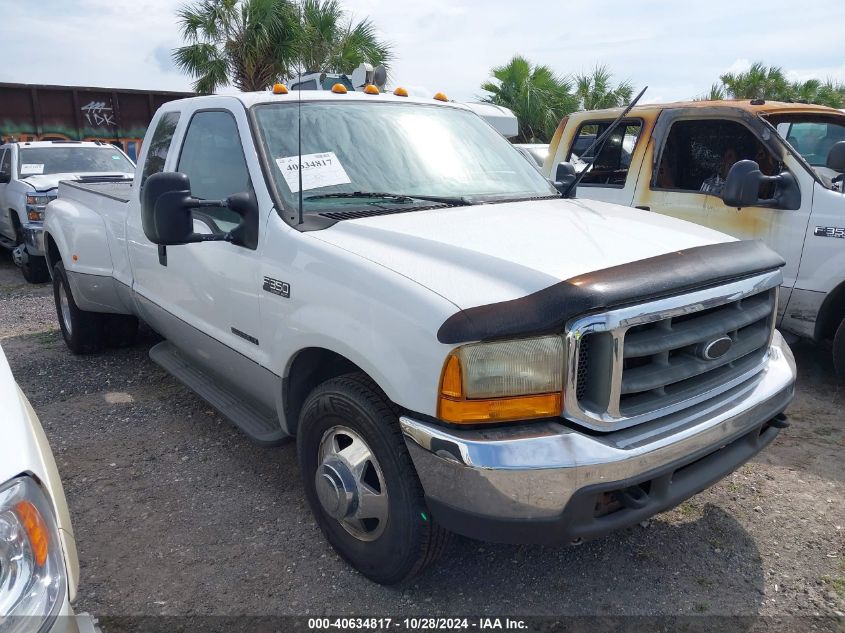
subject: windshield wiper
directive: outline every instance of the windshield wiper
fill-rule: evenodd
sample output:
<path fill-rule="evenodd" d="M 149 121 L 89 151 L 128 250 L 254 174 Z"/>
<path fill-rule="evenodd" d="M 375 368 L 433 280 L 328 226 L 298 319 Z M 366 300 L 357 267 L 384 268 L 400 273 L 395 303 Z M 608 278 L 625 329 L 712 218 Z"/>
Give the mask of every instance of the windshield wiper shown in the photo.
<path fill-rule="evenodd" d="M 308 200 L 328 199 L 335 198 L 364 199 L 368 198 L 373 199 L 381 199 L 396 202 L 405 203 L 420 200 L 444 204 L 452 206 L 463 206 L 472 204 L 469 200 L 463 197 L 432 196 L 415 194 L 411 195 L 380 192 L 367 192 L 357 191 L 355 192 L 342 192 L 314 195 L 304 198 Z"/>

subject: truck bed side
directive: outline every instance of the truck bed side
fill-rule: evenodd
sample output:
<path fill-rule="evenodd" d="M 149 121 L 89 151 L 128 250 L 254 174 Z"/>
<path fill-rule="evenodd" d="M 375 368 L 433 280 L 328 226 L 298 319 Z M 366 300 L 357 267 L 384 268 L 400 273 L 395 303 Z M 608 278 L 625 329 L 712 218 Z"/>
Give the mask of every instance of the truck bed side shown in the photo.
<path fill-rule="evenodd" d="M 63 181 L 59 183 L 58 198 L 47 206 L 45 221 L 45 245 L 50 269 L 61 258 L 80 308 L 100 312 L 131 313 L 131 273 L 127 256 L 125 226 L 131 182 L 97 181 Z"/>

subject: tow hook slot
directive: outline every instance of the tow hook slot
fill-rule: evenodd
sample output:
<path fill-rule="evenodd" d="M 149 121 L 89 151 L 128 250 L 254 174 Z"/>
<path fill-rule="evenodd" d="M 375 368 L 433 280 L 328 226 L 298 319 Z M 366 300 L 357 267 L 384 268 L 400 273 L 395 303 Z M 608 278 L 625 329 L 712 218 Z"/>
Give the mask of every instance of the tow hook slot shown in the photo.
<path fill-rule="evenodd" d="M 786 428 L 790 426 L 790 422 L 788 420 L 784 412 L 780 413 L 770 420 L 769 426 L 777 428 L 782 429 Z"/>
<path fill-rule="evenodd" d="M 640 509 L 646 506 L 648 499 L 648 494 L 639 486 L 632 486 L 625 489 L 620 490 L 616 493 L 619 499 L 624 506 L 630 509 Z"/>

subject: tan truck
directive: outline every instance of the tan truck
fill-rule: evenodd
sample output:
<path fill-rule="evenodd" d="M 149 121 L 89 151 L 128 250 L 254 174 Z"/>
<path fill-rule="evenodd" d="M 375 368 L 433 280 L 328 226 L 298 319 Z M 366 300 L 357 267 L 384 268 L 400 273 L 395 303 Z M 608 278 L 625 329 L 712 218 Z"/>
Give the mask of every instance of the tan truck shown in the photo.
<path fill-rule="evenodd" d="M 804 338 L 833 341 L 834 362 L 840 374 L 845 374 L 845 200 L 842 177 L 845 170 L 845 113 L 818 105 L 756 101 L 701 101 L 635 106 L 597 152 L 589 147 L 622 113 L 621 109 L 577 112 L 562 120 L 552 140 L 542 172 L 553 180 L 563 180 L 573 164 L 577 173 L 586 170 L 577 186 L 577 197 L 622 204 L 691 221 L 743 239 L 760 239 L 787 260 L 779 299 L 778 328 Z"/>

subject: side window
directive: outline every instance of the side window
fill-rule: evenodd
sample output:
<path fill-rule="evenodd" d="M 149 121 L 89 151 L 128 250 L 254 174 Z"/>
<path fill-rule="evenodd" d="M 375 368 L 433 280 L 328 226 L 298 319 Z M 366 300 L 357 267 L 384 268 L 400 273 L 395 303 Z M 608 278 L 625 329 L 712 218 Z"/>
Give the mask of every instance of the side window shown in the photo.
<path fill-rule="evenodd" d="M 253 191 L 235 119 L 230 113 L 222 111 L 208 111 L 195 114 L 191 120 L 183 144 L 177 170 L 187 175 L 190 179 L 192 195 L 204 199 L 224 199 L 233 194 Z M 194 211 L 195 218 L 205 221 L 215 231 L 227 232 L 239 224 L 240 216 L 229 208 L 213 207 Z"/>
<path fill-rule="evenodd" d="M 9 182 L 11 178 L 11 150 L 5 149 L 0 150 L 0 182 Z"/>
<path fill-rule="evenodd" d="M 738 161 L 747 159 L 756 161 L 760 166 L 762 172 L 768 175 L 776 175 L 780 170 L 780 166 L 771 153 L 755 136 L 751 131 L 739 122 L 726 120 L 682 120 L 672 124 L 662 151 L 658 167 L 652 179 L 652 188 L 699 192 L 720 195 L 723 184 L 731 167 Z"/>
<path fill-rule="evenodd" d="M 642 122 L 638 120 L 622 122 L 606 140 L 591 169 L 581 180 L 581 184 L 624 187 L 633 153 L 642 131 Z M 591 161 L 593 152 L 589 149 L 594 141 L 607 130 L 613 121 L 604 121 L 600 122 L 587 122 L 581 125 L 576 134 L 566 160 L 576 164 Z"/>
<path fill-rule="evenodd" d="M 180 116 L 178 112 L 171 112 L 163 115 L 160 119 L 150 141 L 144 167 L 141 178 L 141 186 L 145 182 L 148 177 L 156 173 L 163 171 L 170 145 Z"/>

